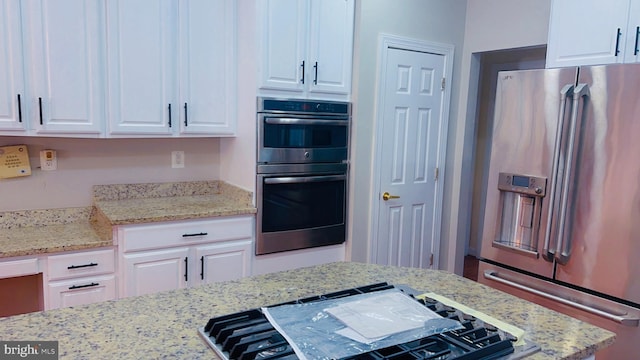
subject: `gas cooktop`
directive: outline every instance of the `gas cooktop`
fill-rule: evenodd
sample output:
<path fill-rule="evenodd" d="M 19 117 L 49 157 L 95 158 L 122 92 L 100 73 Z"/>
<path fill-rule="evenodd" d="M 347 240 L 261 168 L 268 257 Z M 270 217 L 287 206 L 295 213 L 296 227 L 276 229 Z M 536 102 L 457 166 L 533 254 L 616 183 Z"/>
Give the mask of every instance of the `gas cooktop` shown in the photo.
<path fill-rule="evenodd" d="M 343 357 L 340 359 L 436 359 L 479 360 L 498 359 L 511 360 L 523 358 L 540 350 L 539 346 L 529 341 L 522 345 L 516 345 L 517 337 L 491 324 L 431 298 L 420 296 L 416 298 L 419 293 L 409 287 L 401 285 L 394 286 L 387 283 L 378 283 L 297 300 L 287 303 L 268 306 L 268 308 L 289 304 L 302 304 L 336 299 L 390 289 L 397 289 L 412 297 L 416 301 L 444 318 L 455 320 L 461 324 L 460 329 L 435 334 L 398 344 L 363 352 L 353 356 Z M 258 308 L 211 318 L 204 327 L 197 330 L 206 343 L 224 360 L 272 359 L 286 360 L 299 359 L 291 345 L 280 332 L 276 330 L 262 310 Z"/>

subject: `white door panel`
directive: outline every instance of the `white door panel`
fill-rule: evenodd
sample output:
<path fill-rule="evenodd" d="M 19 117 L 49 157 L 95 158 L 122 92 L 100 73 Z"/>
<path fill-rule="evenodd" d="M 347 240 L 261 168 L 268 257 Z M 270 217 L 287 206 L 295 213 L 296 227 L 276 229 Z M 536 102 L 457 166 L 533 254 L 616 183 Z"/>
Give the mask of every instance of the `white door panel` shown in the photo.
<path fill-rule="evenodd" d="M 34 0 L 23 3 L 25 46 L 29 67 L 28 74 L 32 88 L 31 95 L 25 104 L 30 107 L 31 122 L 39 132 L 91 133 L 100 134 L 104 120 L 104 63 L 103 58 L 106 51 L 104 29 L 104 10 L 99 2 L 87 2 L 80 0 L 70 0 L 51 2 Z"/>
<path fill-rule="evenodd" d="M 379 263 L 391 265 L 418 267 L 426 268 L 430 266 L 430 257 L 432 253 L 436 199 L 436 186 L 435 169 L 437 165 L 443 93 L 439 85 L 444 75 L 444 56 L 419 52 L 388 49 L 384 91 L 382 135 L 380 142 L 380 185 L 377 244 L 375 257 Z M 397 197 L 385 201 L 382 197 L 385 192 Z"/>
<path fill-rule="evenodd" d="M 0 130 L 11 130 L 2 134 L 21 134 L 26 128 L 26 115 L 24 85 L 24 80 L 22 50 L 22 43 L 20 25 L 20 6 L 17 0 L 8 0 L 0 2 L 0 45 Z M 18 105 L 18 96 L 21 96 L 21 109 Z"/>
<path fill-rule="evenodd" d="M 175 56 L 176 52 L 175 31 L 176 18 L 178 11 L 176 3 L 169 1 L 154 1 L 131 0 L 121 1 L 111 0 L 107 2 L 108 36 L 109 107 L 110 134 L 149 134 L 168 135 L 172 133 L 171 127 L 177 124 L 180 107 L 177 101 L 177 88 Z"/>

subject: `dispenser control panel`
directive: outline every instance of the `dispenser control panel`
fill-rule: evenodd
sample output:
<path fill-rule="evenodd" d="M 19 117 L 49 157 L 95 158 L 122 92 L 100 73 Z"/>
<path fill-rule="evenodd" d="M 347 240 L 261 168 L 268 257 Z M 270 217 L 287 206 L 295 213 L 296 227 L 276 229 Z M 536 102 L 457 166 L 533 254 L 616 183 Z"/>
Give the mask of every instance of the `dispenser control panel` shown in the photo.
<path fill-rule="evenodd" d="M 531 195 L 531 196 L 544 197 L 546 193 L 546 185 L 547 179 L 543 177 L 538 177 L 526 175 L 510 173 L 504 173 L 499 173 L 498 188 L 500 190 L 513 192 Z"/>

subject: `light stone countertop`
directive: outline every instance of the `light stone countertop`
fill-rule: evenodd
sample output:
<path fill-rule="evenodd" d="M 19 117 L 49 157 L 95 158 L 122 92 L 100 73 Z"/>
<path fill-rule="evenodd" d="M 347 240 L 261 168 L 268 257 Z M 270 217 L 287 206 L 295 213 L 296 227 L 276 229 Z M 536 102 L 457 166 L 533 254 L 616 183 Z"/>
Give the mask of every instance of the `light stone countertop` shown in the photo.
<path fill-rule="evenodd" d="M 94 186 L 94 206 L 72 208 L 46 209 L 0 212 L 0 259 L 6 258 L 113 246 L 112 229 L 114 225 L 130 224 L 248 214 L 254 214 L 257 210 L 252 204 L 252 193 L 233 186 L 221 181 L 196 181 L 190 182 L 102 185 Z"/>
<path fill-rule="evenodd" d="M 111 229 L 99 226 L 96 222 L 91 219 L 95 209 L 91 207 L 73 208 L 0 212 L 0 258 L 4 258 L 79 250 L 104 247 L 113 245 Z"/>
<path fill-rule="evenodd" d="M 434 292 L 525 330 L 525 339 L 537 343 L 543 349 L 528 358 L 533 360 L 546 359 L 583 359 L 614 342 L 615 334 L 453 274 L 442 271 L 342 262 L 246 278 L 239 280 L 88 305 L 29 314 L 0 319 L 2 340 L 58 340 L 60 359 L 187 359 L 216 358 L 215 354 L 198 335 L 197 329 L 204 326 L 209 318 L 252 308 L 276 304 L 304 297 L 386 281 L 391 284 L 406 284 L 417 290 Z"/>
<path fill-rule="evenodd" d="M 98 210 L 98 215 L 103 216 L 105 221 L 113 225 L 119 225 L 190 219 L 247 214 L 255 214 L 257 210 L 252 203 L 252 193 L 238 188 L 221 181 L 202 181 L 198 182 L 164 183 L 138 184 L 108 185 L 94 186 L 94 204 Z"/>

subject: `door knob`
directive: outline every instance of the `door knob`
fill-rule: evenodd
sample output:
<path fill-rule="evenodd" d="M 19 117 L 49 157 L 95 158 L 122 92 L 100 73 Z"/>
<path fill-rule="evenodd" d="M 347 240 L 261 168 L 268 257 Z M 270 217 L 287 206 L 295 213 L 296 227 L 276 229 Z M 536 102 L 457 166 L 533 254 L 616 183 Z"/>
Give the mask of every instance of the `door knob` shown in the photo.
<path fill-rule="evenodd" d="M 401 197 L 399 196 L 391 195 L 387 192 L 384 192 L 382 196 L 382 197 L 384 201 L 388 201 L 390 199 L 396 199 Z"/>

